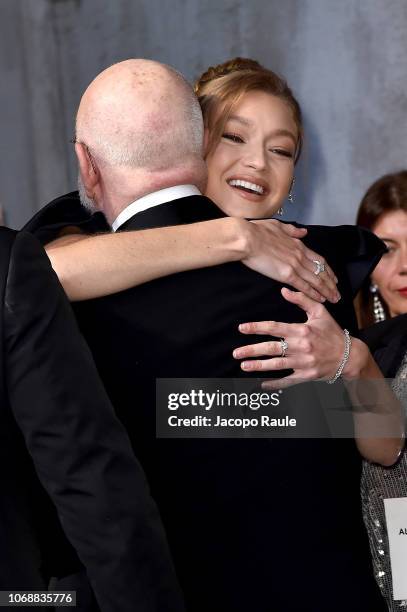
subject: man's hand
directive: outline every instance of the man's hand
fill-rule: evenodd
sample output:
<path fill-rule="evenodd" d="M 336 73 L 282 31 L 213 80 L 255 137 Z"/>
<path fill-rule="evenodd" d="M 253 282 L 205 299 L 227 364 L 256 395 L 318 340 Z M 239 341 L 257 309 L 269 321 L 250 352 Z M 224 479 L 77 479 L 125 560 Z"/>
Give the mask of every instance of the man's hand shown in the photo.
<path fill-rule="evenodd" d="M 306 247 L 301 240 L 307 233 L 306 228 L 300 228 L 274 220 L 258 220 L 249 222 L 248 255 L 241 261 L 250 268 L 275 280 L 289 285 L 313 299 L 322 302 L 327 299 L 335 304 L 340 298 L 336 285 L 337 280 L 334 273 L 321 256 Z M 325 271 L 316 276 L 315 271 L 316 265 L 313 259 L 325 264 Z"/>

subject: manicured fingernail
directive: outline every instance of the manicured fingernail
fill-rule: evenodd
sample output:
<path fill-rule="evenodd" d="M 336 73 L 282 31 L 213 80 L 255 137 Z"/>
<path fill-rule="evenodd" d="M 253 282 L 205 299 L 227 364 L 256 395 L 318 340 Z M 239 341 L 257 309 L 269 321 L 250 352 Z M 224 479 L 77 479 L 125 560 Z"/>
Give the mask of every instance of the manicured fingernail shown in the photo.
<path fill-rule="evenodd" d="M 247 370 L 253 369 L 253 363 L 250 361 L 244 361 L 246 362 L 242 362 L 241 367 L 242 369 Z"/>
<path fill-rule="evenodd" d="M 244 324 L 240 324 L 239 327 L 239 331 L 248 331 L 249 327 L 249 325 L 245 323 Z"/>
<path fill-rule="evenodd" d="M 233 352 L 233 356 L 234 358 L 238 358 L 242 356 L 243 356 L 242 351 L 238 350 L 240 349 L 235 349 Z"/>

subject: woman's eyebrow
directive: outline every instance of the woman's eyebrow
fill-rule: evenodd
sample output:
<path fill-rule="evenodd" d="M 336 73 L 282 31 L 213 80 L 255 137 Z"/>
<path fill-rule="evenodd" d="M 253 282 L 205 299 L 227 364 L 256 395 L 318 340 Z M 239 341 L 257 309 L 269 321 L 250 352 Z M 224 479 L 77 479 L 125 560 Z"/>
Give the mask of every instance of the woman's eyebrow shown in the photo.
<path fill-rule="evenodd" d="M 236 121 L 244 125 L 249 126 L 253 124 L 253 123 L 251 120 L 241 116 L 237 115 L 232 115 L 227 119 L 231 120 Z"/>

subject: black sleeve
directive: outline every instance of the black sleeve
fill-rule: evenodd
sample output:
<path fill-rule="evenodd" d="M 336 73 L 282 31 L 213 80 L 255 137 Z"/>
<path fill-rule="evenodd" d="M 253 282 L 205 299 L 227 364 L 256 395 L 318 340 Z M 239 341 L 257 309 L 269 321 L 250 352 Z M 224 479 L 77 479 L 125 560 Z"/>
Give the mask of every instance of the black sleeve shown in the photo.
<path fill-rule="evenodd" d="M 354 299 L 364 282 L 368 282 L 369 276 L 386 250 L 385 244 L 370 231 L 356 226 L 346 225 L 344 226 L 307 226 L 308 232 L 304 239 L 305 244 L 324 258 L 334 271 L 338 279 L 338 289 L 341 294 L 341 299 L 336 305 L 325 301 L 325 306 L 330 313 L 341 326 L 348 329 L 352 335 L 358 335 L 358 327 L 353 304 Z"/>
<path fill-rule="evenodd" d="M 360 337 L 369 347 L 384 376 L 390 378 L 395 377 L 400 366 L 407 351 L 407 314 L 400 315 L 375 324 L 361 331 Z"/>
<path fill-rule="evenodd" d="M 42 245 L 45 245 L 61 236 L 61 232 L 68 227 L 74 227 L 85 234 L 92 235 L 99 233 L 106 233 L 112 231 L 102 212 L 96 212 L 92 213 L 84 209 L 80 201 L 78 192 L 74 191 L 59 197 L 49 203 L 36 213 L 26 224 L 22 230 L 32 233 L 40 241 Z"/>
<path fill-rule="evenodd" d="M 299 226 L 308 228 L 308 234 L 304 239 L 305 244 L 320 254 L 324 256 L 338 277 L 340 282 L 345 284 L 350 293 L 350 297 L 354 298 L 379 261 L 383 254 L 387 250 L 385 245 L 380 239 L 367 229 L 361 227 L 349 225 L 337 226 Z"/>
<path fill-rule="evenodd" d="M 56 506 L 63 528 L 86 568 L 102 612 L 172 612 L 184 610 L 158 511 L 150 495 L 144 475 L 133 454 L 125 431 L 116 417 L 97 374 L 89 351 L 78 331 L 71 309 L 43 250 L 32 236 L 21 232 L 16 238 L 12 249 L 4 299 L 4 334 L 7 389 L 13 414 L 21 430 L 41 481 Z"/>

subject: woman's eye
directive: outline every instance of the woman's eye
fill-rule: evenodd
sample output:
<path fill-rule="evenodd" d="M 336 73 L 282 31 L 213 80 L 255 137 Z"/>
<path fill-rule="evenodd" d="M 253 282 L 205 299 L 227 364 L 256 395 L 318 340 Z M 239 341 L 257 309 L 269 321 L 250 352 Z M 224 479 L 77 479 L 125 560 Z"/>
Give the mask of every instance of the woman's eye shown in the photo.
<path fill-rule="evenodd" d="M 270 148 L 269 151 L 278 155 L 289 158 L 293 159 L 293 154 L 291 151 L 283 149 L 277 148 Z"/>
<path fill-rule="evenodd" d="M 225 133 L 221 136 L 224 138 L 233 142 L 239 143 L 243 143 L 244 142 L 242 138 L 237 134 L 233 133 Z"/>

